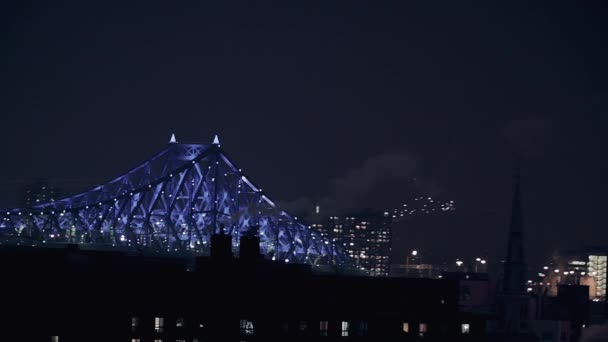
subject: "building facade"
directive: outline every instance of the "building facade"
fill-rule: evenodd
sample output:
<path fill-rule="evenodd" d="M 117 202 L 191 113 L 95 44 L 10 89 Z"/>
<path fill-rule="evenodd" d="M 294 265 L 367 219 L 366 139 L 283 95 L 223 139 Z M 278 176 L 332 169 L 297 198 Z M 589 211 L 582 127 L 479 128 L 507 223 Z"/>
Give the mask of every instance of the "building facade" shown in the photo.
<path fill-rule="evenodd" d="M 391 254 L 391 226 L 393 218 L 388 212 L 363 211 L 342 216 L 331 216 L 311 225 L 312 228 L 320 232 L 334 242 L 342 246 L 353 261 L 356 267 L 372 276 L 390 276 Z"/>
<path fill-rule="evenodd" d="M 186 342 L 217 341 L 347 341 L 478 341 L 483 339 L 485 331 L 484 320 L 458 312 L 458 284 L 450 280 L 359 277 L 311 272 L 311 266 L 272 261 L 259 257 L 254 249 L 243 250 L 247 245 L 241 241 L 240 258 L 233 258 L 229 238 L 217 238 L 213 244 L 222 246 L 223 250 L 208 257 L 197 257 L 188 262 L 176 257 L 162 256 L 134 255 L 117 252 L 86 251 L 78 248 L 42 248 L 20 247 L 0 248 L 0 259 L 5 281 L 0 282 L 0 292 L 13 294 L 6 297 L 0 309 L 2 320 L 0 340 L 73 342 L 77 341 Z M 260 241 L 253 238 L 248 245 L 257 246 Z"/>

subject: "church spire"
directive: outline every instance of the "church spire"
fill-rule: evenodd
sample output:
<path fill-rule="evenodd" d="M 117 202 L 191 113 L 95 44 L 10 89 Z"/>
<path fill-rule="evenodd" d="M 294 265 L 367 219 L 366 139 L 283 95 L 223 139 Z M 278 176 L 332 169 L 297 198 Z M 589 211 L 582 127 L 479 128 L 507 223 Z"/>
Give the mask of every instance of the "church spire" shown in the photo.
<path fill-rule="evenodd" d="M 520 337 L 526 332 L 522 325 L 528 318 L 529 297 L 525 290 L 525 266 L 524 251 L 523 228 L 523 216 L 521 196 L 521 179 L 517 171 L 514 182 L 511 216 L 509 227 L 507 254 L 504 266 L 504 276 L 500 292 L 497 298 L 498 306 L 498 313 L 500 318 L 503 334 L 513 337 L 512 341 L 521 341 Z"/>
<path fill-rule="evenodd" d="M 523 234 L 523 217 L 521 197 L 521 178 L 518 171 L 515 176 L 511 212 L 511 216 L 509 228 L 507 256 L 505 263 L 503 286 L 503 292 L 518 293 L 524 293 L 525 275 L 524 245 Z"/>

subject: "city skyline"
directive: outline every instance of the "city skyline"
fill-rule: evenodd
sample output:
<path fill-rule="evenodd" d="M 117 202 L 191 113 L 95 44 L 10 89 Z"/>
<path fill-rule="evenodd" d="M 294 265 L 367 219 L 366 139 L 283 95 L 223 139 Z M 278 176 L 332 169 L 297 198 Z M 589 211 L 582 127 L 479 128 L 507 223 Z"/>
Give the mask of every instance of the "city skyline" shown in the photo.
<path fill-rule="evenodd" d="M 321 341 L 587 342 L 608 340 L 608 185 L 605 147 L 608 143 L 608 1 L 485 2 L 384 0 L 230 1 L 211 2 L 31 0 L 0 3 L 0 151 L 0 262 L 3 272 L 0 292 L 8 294 L 0 308 L 0 340 L 68 342 L 121 340 L 134 342 Z"/>
<path fill-rule="evenodd" d="M 605 132 L 606 86 L 608 48 L 600 42 L 608 31 L 604 16 L 608 11 L 601 3 L 472 5 L 447 3 L 436 8 L 423 4 L 397 2 L 342 7 L 338 4 L 244 4 L 232 7 L 226 4 L 169 5 L 151 2 L 143 9 L 137 6 L 68 3 L 7 5 L 0 14 L 6 29 L 2 31 L 7 53 L 1 55 L 0 104 L 3 132 L 0 136 L 4 164 L 0 171 L 0 207 L 17 206 L 23 184 L 41 178 L 58 179 L 78 191 L 122 173 L 163 146 L 172 132 L 183 142 L 204 141 L 218 133 L 245 168 L 275 198 L 286 202 L 327 200 L 360 209 L 385 200 L 388 207 L 402 201 L 413 177 L 418 178 L 425 193 L 456 201 L 458 207 L 450 221 L 430 230 L 451 240 L 440 248 L 456 255 L 461 245 L 473 250 L 503 251 L 509 210 L 510 181 L 519 157 L 522 171 L 529 257 L 538 261 L 556 249 L 589 245 L 608 240 L 604 214 L 606 186 L 602 146 L 607 145 Z"/>

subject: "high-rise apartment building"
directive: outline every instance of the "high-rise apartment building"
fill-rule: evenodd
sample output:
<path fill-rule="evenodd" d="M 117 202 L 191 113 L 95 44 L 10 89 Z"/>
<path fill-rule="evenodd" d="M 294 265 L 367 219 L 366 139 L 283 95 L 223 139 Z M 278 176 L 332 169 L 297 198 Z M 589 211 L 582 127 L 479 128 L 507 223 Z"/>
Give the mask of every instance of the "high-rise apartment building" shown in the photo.
<path fill-rule="evenodd" d="M 311 227 L 319 231 L 325 236 L 327 236 L 337 243 L 342 244 L 357 267 L 362 270 L 373 276 L 388 276 L 390 272 L 391 236 L 391 228 L 392 218 L 389 213 L 365 211 L 364 212 L 354 213 L 342 216 L 331 216 L 317 223 L 311 225 Z"/>
<path fill-rule="evenodd" d="M 52 186 L 45 180 L 40 180 L 30 186 L 25 190 L 25 194 L 23 200 L 23 205 L 26 209 L 36 205 L 49 202 L 54 202 L 57 198 L 57 193 L 56 189 Z"/>

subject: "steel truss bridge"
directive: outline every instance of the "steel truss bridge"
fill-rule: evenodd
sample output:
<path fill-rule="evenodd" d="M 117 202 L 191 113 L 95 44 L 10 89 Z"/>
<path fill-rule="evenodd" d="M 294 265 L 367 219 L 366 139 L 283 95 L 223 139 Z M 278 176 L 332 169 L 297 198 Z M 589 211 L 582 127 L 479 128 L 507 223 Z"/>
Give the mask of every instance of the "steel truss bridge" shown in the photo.
<path fill-rule="evenodd" d="M 85 192 L 28 208 L 1 210 L 0 215 L 0 241 L 5 244 L 16 241 L 20 244 L 37 246 L 65 243 L 170 253 L 209 254 L 211 235 L 222 231 L 233 236 L 233 249 L 238 250 L 240 236 L 249 234 L 252 226 L 256 226 L 260 239 L 260 250 L 265 257 L 280 261 L 313 264 L 349 265 L 351 261 L 343 248 L 279 208 L 242 172 L 221 148 L 217 135 L 211 145 L 177 143 L 173 135 L 170 142 L 163 150 L 125 174 Z"/>

